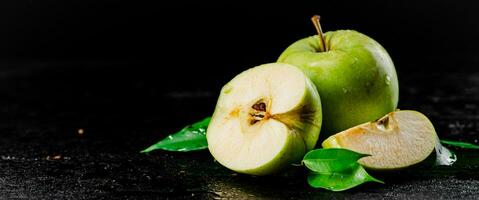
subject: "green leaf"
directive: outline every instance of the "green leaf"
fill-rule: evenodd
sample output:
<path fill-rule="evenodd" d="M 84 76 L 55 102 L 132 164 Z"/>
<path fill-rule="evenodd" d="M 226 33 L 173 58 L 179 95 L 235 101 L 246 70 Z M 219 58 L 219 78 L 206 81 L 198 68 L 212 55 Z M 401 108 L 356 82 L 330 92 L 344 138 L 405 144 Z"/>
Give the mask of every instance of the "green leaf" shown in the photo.
<path fill-rule="evenodd" d="M 315 172 L 327 174 L 336 172 L 341 171 L 345 169 L 350 167 L 351 165 L 356 164 L 359 159 L 368 155 L 355 152 L 347 149 L 333 148 L 326 149 L 319 149 L 313 150 L 309 152 L 304 156 L 303 161 L 306 167 Z"/>
<path fill-rule="evenodd" d="M 156 150 L 160 149 L 170 151 L 176 151 L 183 152 L 199 150 L 205 149 L 207 148 L 206 131 L 209 123 L 212 117 L 207 117 L 201 121 L 185 127 L 183 129 L 176 133 L 168 136 L 164 139 L 140 152 L 143 153 L 147 153 Z"/>
<path fill-rule="evenodd" d="M 360 165 L 356 163 L 343 170 L 328 174 L 324 174 L 320 173 L 312 172 L 308 175 L 308 181 L 309 185 L 315 188 L 321 188 L 333 191 L 343 191 L 357 186 L 364 183 L 369 182 L 375 182 L 384 184 L 384 182 L 377 179 L 369 175 L 364 168 Z"/>
<path fill-rule="evenodd" d="M 452 146 L 459 147 L 467 149 L 479 149 L 479 145 L 476 145 L 471 143 L 455 141 L 447 140 L 441 140 L 440 139 L 441 143 L 446 144 Z"/>
<path fill-rule="evenodd" d="M 334 148 L 328 149 L 318 149 L 308 152 L 303 159 L 304 165 L 312 171 L 308 177 L 308 183 L 315 188 L 322 188 L 333 191 L 343 191 L 357 186 L 366 182 L 374 182 L 383 183 L 383 182 L 369 175 L 366 171 L 357 161 L 360 159 L 370 155 L 363 154 L 346 149 Z"/>

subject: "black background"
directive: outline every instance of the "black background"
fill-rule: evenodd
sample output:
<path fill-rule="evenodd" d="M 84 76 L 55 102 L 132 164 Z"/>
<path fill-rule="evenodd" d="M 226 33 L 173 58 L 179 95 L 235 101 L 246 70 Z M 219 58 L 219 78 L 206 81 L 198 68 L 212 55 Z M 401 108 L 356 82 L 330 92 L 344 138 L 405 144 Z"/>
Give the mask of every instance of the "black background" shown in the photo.
<path fill-rule="evenodd" d="M 42 60 L 53 61 L 74 60 L 101 60 L 145 63 L 152 67 L 163 68 L 160 72 L 167 69 L 185 74 L 197 74 L 213 77 L 208 69 L 216 69 L 218 75 L 226 73 L 230 75 L 249 67 L 268 62 L 273 62 L 288 45 L 302 38 L 316 33 L 309 19 L 313 14 L 320 14 L 323 18 L 323 30 L 354 29 L 366 34 L 377 40 L 388 50 L 400 71 L 411 73 L 415 70 L 430 69 L 452 70 L 463 69 L 472 69 L 477 59 L 474 52 L 479 52 L 479 41 L 475 39 L 479 35 L 478 12 L 479 4 L 471 2 L 437 1 L 324 1 L 265 4 L 251 3 L 193 3 L 187 2 L 166 4 L 152 1 L 135 2 L 131 1 L 9 1 L 2 2 L 0 18 L 0 59 L 5 60 L 37 61 Z M 433 59 L 437 55 L 441 55 L 441 60 Z"/>
<path fill-rule="evenodd" d="M 288 45 L 299 39 L 316 34 L 309 18 L 314 14 L 321 14 L 323 30 L 354 29 L 374 38 L 386 48 L 395 63 L 400 83 L 400 108 L 418 110 L 430 118 L 441 138 L 465 141 L 476 143 L 479 138 L 479 77 L 478 72 L 479 54 L 479 4 L 472 1 L 328 1 L 273 3 L 225 2 L 221 3 L 141 1 L 26 1 L 0 1 L 0 198 L 43 198 L 78 199 L 101 198 L 180 198 L 203 197 L 248 198 L 257 197 L 280 198 L 417 198 L 476 198 L 479 187 L 477 152 L 457 150 L 459 161 L 452 167 L 419 167 L 385 175 L 386 185 L 370 184 L 342 193 L 311 189 L 306 182 L 306 171 L 296 170 L 271 177 L 253 177 L 234 173 L 215 163 L 207 151 L 182 154 L 160 151 L 146 155 L 137 152 L 184 126 L 212 114 L 220 87 L 244 69 L 265 63 L 273 62 Z M 79 129 L 85 130 L 83 135 L 78 134 Z"/>

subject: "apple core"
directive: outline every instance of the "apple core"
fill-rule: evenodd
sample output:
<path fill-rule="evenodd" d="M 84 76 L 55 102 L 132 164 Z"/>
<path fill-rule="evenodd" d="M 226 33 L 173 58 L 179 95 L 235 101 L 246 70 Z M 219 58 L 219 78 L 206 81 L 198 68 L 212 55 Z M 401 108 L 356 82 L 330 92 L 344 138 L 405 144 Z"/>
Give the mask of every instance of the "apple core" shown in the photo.
<path fill-rule="evenodd" d="M 250 113 L 250 120 L 249 118 L 250 125 L 253 125 L 260 121 L 264 119 L 268 119 L 270 115 L 267 111 L 267 106 L 263 99 L 260 100 L 251 106 Z"/>

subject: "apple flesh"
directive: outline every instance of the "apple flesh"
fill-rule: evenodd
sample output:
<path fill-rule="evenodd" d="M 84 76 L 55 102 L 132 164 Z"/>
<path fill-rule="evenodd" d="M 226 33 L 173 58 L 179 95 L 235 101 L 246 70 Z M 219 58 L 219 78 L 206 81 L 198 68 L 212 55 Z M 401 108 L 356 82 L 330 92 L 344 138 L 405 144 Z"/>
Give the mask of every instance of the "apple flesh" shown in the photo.
<path fill-rule="evenodd" d="M 436 146 L 437 136 L 434 127 L 427 117 L 416 111 L 409 111 L 400 111 L 392 112 L 377 120 L 359 125 L 331 136 L 322 143 L 323 148 L 346 148 L 360 153 L 372 155 L 360 159 L 359 163 L 367 168 L 383 170 L 384 169 L 397 169 L 407 167 L 418 163 L 426 159 L 432 152 Z"/>
<path fill-rule="evenodd" d="M 237 172 L 255 175 L 265 175 L 274 173 L 295 162 L 300 162 L 305 153 L 313 148 L 316 144 L 320 130 L 322 117 L 320 97 L 314 85 L 303 72 L 296 67 L 288 64 L 273 63 L 259 66 L 245 71 L 238 75 L 222 88 L 212 119 L 207 130 L 207 138 L 209 151 L 219 163 L 228 168 Z"/>
<path fill-rule="evenodd" d="M 349 30 L 341 30 L 325 33 L 323 37 L 325 45 L 319 36 L 313 36 L 299 40 L 291 45 L 280 55 L 278 62 L 292 64 L 303 70 L 316 86 L 319 91 L 323 107 L 323 128 L 321 132 L 323 136 L 328 136 L 356 125 L 376 119 L 395 110 L 398 102 L 398 82 L 395 68 L 391 59 L 387 52 L 379 43 L 367 36 L 358 32 Z"/>

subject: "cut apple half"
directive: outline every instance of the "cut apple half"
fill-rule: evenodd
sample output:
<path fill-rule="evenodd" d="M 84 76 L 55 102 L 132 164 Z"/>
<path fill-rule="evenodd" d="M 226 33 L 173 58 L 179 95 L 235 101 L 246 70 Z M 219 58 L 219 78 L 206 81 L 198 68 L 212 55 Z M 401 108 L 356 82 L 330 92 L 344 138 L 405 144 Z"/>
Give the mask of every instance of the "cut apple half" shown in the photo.
<path fill-rule="evenodd" d="M 207 130 L 207 138 L 209 151 L 218 162 L 229 169 L 242 173 L 257 175 L 264 175 L 274 173 L 292 163 L 300 161 L 306 152 L 314 147 L 317 141 L 320 130 L 322 117 L 320 98 L 315 86 L 297 67 L 287 64 L 271 63 L 252 68 L 239 74 L 222 88 L 212 119 Z"/>
<path fill-rule="evenodd" d="M 418 163 L 424 160 L 431 154 L 435 147 L 437 135 L 432 124 L 426 116 L 416 111 L 405 110 L 392 112 L 377 120 L 356 126 L 331 136 L 322 143 L 323 148 L 346 148 L 360 153 L 372 155 L 362 158 L 358 162 L 362 165 L 368 168 L 375 169 L 397 169 L 407 167 Z"/>

